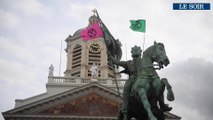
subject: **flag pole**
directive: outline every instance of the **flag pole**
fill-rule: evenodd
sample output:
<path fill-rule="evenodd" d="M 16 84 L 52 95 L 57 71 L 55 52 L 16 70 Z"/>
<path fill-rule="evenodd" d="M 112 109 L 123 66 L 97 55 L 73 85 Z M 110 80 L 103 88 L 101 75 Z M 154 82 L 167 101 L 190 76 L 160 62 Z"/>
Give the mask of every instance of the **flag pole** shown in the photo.
<path fill-rule="evenodd" d="M 145 43 L 145 32 L 143 35 L 143 40 L 142 53 L 142 58 L 143 56 Z"/>
<path fill-rule="evenodd" d="M 61 45 L 60 48 L 61 46 L 60 50 L 60 54 L 59 65 L 59 77 L 61 73 L 61 60 L 62 48 L 62 39 L 61 41 Z"/>
<path fill-rule="evenodd" d="M 115 41 L 115 39 L 111 34 L 105 25 L 102 21 L 101 18 L 100 18 L 98 13 L 96 9 L 95 8 L 92 12 L 96 13 L 99 21 L 101 25 L 105 28 L 107 33 L 110 35 L 111 39 L 114 39 Z M 119 88 L 117 81 L 116 75 L 114 74 L 116 74 L 115 69 L 115 65 L 114 67 L 113 63 L 111 59 L 109 59 L 110 61 L 111 66 L 112 64 L 114 76 L 117 90 L 119 98 L 120 97 L 121 97 L 120 91 Z M 109 54 L 108 49 L 108 47 L 106 46 L 108 55 L 111 56 L 111 54 Z M 104 39 L 105 43 L 106 44 L 106 39 Z"/>
<path fill-rule="evenodd" d="M 127 60 L 127 47 L 125 42 L 125 46 L 126 58 L 126 62 Z"/>

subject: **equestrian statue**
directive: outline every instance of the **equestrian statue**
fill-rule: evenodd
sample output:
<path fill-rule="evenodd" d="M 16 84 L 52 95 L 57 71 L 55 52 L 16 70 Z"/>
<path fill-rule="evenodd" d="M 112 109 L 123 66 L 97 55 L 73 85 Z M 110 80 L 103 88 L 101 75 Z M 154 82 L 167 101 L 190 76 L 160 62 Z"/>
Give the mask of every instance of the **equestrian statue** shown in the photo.
<path fill-rule="evenodd" d="M 136 46 L 132 47 L 131 51 L 133 60 L 125 61 L 119 61 L 113 57 L 110 57 L 113 63 L 119 66 L 125 67 L 121 73 L 125 73 L 129 75 L 129 79 L 125 83 L 123 94 L 123 102 L 118 119 L 121 120 L 129 120 L 133 117 L 139 120 L 165 120 L 164 115 L 164 111 L 170 111 L 172 108 L 168 106 L 168 105 L 164 103 L 164 98 L 163 93 L 166 87 L 167 91 L 167 100 L 171 101 L 175 100 L 172 88 L 166 78 L 161 79 L 158 75 L 156 71 L 161 69 L 168 65 L 170 62 L 166 54 L 165 48 L 163 43 L 154 42 L 154 44 L 145 50 L 141 59 L 141 55 L 142 51 L 140 47 Z"/>

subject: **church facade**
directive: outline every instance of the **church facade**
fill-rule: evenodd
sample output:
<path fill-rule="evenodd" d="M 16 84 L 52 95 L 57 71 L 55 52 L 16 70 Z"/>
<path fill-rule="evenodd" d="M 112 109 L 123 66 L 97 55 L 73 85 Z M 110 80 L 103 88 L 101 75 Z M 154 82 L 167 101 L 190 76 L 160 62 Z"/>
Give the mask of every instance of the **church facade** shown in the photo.
<path fill-rule="evenodd" d="M 118 111 L 122 102 L 121 98 L 119 95 L 118 91 L 122 93 L 126 79 L 122 79 L 120 74 L 115 75 L 113 69 L 115 69 L 115 72 L 119 72 L 117 65 L 115 68 L 110 64 L 107 53 L 107 48 L 103 37 L 95 38 L 91 40 L 84 41 L 81 36 L 81 31 L 84 29 L 79 29 L 72 36 L 70 35 L 65 39 L 67 46 L 65 50 L 67 54 L 67 62 L 66 69 L 63 76 L 54 76 L 52 66 L 50 68 L 49 72 L 48 81 L 46 85 L 46 92 L 26 99 L 15 99 L 15 107 L 12 109 L 2 113 L 5 120 L 117 120 Z M 166 120 L 180 120 L 180 117 L 168 112 L 165 112 Z M 89 25 L 93 25 L 96 21 L 96 17 L 92 15 L 89 19 Z M 97 69 L 91 69 L 93 65 Z"/>

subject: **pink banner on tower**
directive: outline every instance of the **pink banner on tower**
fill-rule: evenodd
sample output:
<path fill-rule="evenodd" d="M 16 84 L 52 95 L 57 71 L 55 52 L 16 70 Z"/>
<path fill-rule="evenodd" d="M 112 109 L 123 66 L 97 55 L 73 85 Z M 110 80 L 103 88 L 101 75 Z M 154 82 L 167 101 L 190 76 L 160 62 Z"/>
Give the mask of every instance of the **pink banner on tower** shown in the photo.
<path fill-rule="evenodd" d="M 101 27 L 100 27 L 98 22 L 96 22 L 96 23 L 81 31 L 81 36 L 83 39 L 84 40 L 91 40 L 95 38 L 102 37 L 103 35 L 103 33 Z"/>

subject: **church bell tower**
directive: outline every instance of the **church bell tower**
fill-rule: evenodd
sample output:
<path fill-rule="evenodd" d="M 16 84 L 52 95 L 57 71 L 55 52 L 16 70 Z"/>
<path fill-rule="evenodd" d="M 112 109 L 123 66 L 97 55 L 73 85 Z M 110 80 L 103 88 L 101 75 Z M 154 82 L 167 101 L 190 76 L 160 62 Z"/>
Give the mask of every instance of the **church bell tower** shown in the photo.
<path fill-rule="evenodd" d="M 67 54 L 67 65 L 65 73 L 65 77 L 78 77 L 88 79 L 92 78 L 91 77 L 91 73 L 90 69 L 92 65 L 96 65 L 98 67 L 97 78 L 98 79 L 105 79 L 114 78 L 114 74 L 112 66 L 109 61 L 108 59 L 107 50 L 104 37 L 95 38 L 90 40 L 84 40 L 81 36 L 81 31 L 85 29 L 80 29 L 73 34 L 73 36 L 69 35 L 66 39 L 67 47 L 65 50 Z M 89 18 L 89 23 L 87 27 L 86 28 L 94 24 L 98 21 L 98 19 L 96 15 L 94 15 Z M 117 67 L 116 67 L 114 71 L 119 72 Z M 116 77 L 119 78 L 121 77 L 119 73 Z"/>

